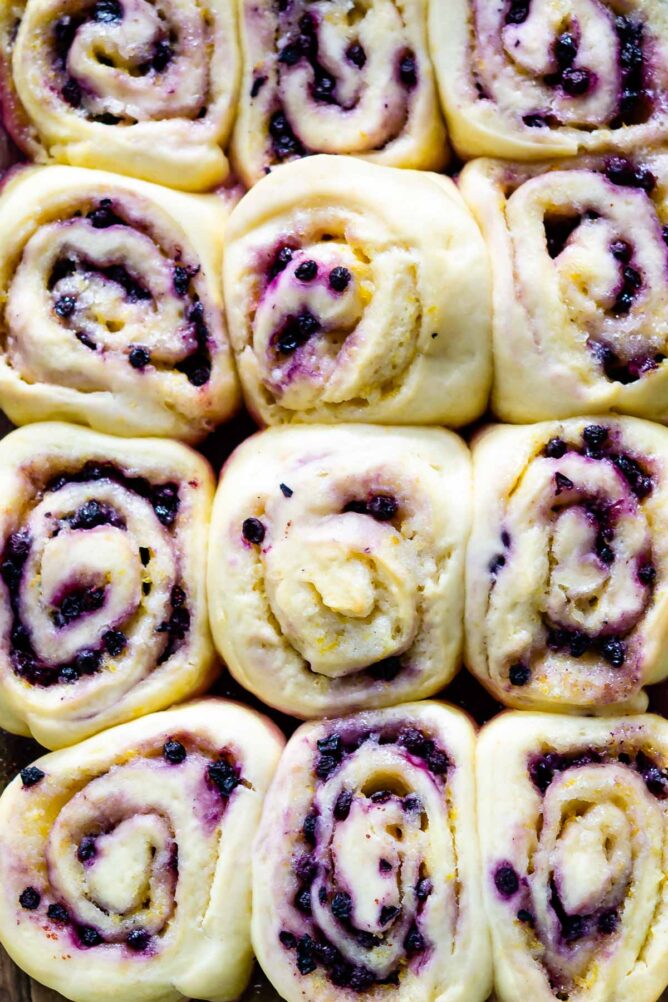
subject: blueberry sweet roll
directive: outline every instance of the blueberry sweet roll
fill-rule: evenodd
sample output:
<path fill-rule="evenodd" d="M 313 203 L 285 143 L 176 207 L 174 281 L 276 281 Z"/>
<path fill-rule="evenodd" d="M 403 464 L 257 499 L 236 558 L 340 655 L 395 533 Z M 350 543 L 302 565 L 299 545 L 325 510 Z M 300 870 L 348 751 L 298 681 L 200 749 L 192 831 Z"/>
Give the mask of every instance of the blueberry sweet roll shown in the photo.
<path fill-rule="evenodd" d="M 22 771 L 0 798 L 0 939 L 14 961 L 32 977 L 76 1002 L 177 1002 L 190 998 L 221 1002 L 238 998 L 250 977 L 251 844 L 259 822 L 262 803 L 284 742 L 270 721 L 243 706 L 219 700 L 205 700 L 122 724 L 73 747 L 47 755 Z"/>
<path fill-rule="evenodd" d="M 54 166 L 20 170 L 8 183 L 0 199 L 0 405 L 16 424 L 45 419 L 67 419 L 121 435 L 164 435 L 192 441 L 200 439 L 234 411 L 238 403 L 238 389 L 224 323 L 221 284 L 222 234 L 228 211 L 225 200 L 216 196 L 186 195 L 140 181 L 80 168 Z"/>
<path fill-rule="evenodd" d="M 62 424 L 43 424 L 12 432 L 0 445 L 0 725 L 11 731 L 32 735 L 49 748 L 71 744 L 106 727 L 163 707 L 204 689 L 211 680 L 215 660 L 207 622 L 205 585 L 206 547 L 214 478 L 206 461 L 183 445 L 159 440 L 123 440 Z"/>
<path fill-rule="evenodd" d="M 668 10 L 661 0 L 501 0 L 437 0 L 430 5 L 430 43 L 443 104 L 453 144 L 461 156 L 497 156 L 533 160 L 606 150 L 633 152 L 664 145 L 668 136 Z"/>
<path fill-rule="evenodd" d="M 252 0 L 241 0 L 240 25 L 244 66 L 239 110 L 233 140 L 235 165 L 248 185 L 257 182 L 272 166 L 314 153 L 351 154 L 390 166 L 437 170 L 447 161 L 447 145 L 426 38 L 426 0 L 377 0 L 352 4 L 345 0 L 294 0 L 290 2 L 258 4 Z"/>
<path fill-rule="evenodd" d="M 318 156 L 281 167 L 254 187 L 232 212 L 226 235 L 224 279 L 228 324 L 247 403 L 258 419 L 268 424 L 295 421 L 366 421 L 388 423 L 465 425 L 485 409 L 490 381 L 490 291 L 486 251 L 478 228 L 451 180 L 439 175 L 380 166 L 351 158 Z"/>
<path fill-rule="evenodd" d="M 483 432 L 474 446 L 474 516 L 467 557 L 466 663 L 499 700 L 514 707 L 579 712 L 643 711 L 648 701 L 642 687 L 662 680 L 668 673 L 668 535 L 665 528 L 668 515 L 668 430 L 631 417 L 602 423 L 584 418 L 524 427 L 496 427 Z"/>
<path fill-rule="evenodd" d="M 235 452 L 224 469 L 214 505 L 209 552 L 210 619 L 216 645 L 236 679 L 268 704 L 303 718 L 387 705 L 435 694 L 458 669 L 462 637 L 464 549 L 469 530 L 470 486 L 469 457 L 464 445 L 453 433 L 434 429 L 388 429 L 369 426 L 310 427 L 270 429 L 248 440 Z"/>
<path fill-rule="evenodd" d="M 479 825 L 485 906 L 492 934 L 497 998 L 502 1002 L 524 998 L 538 1002 L 656 1002 L 668 982 L 668 900 L 665 887 L 668 864 L 668 723 L 658 716 L 616 717 L 605 719 L 574 719 L 549 714 L 504 714 L 483 728 L 477 750 Z"/>
<path fill-rule="evenodd" d="M 615 410 L 668 422 L 668 282 L 668 157 L 661 155 L 633 160 L 624 157 L 590 158 L 537 168 L 482 159 L 467 166 L 461 176 L 461 189 L 478 219 L 488 242 L 493 277 L 495 376 L 493 407 L 502 420 L 525 421 Z"/>
<path fill-rule="evenodd" d="M 487 925 L 480 904 L 480 873 L 476 833 L 473 763 L 475 734 L 465 715 L 443 704 L 424 702 L 302 726 L 289 742 L 267 798 L 253 853 L 253 942 L 257 958 L 282 998 L 292 1002 L 338 1002 L 360 998 L 380 1001 L 389 997 L 406 1002 L 483 1002 L 491 986 Z"/>
<path fill-rule="evenodd" d="M 203 191 L 225 181 L 229 168 L 223 149 L 231 133 L 240 68 L 234 0 L 11 0 L 0 5 L 0 83 L 5 123 L 17 145 L 33 160 L 100 168 L 187 190 Z"/>

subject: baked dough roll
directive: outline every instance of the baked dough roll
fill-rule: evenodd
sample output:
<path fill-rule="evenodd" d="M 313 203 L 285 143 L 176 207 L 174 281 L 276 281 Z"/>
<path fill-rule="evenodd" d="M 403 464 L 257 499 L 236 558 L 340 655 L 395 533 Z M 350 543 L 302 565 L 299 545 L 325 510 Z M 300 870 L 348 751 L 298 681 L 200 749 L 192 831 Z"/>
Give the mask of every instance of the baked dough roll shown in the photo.
<path fill-rule="evenodd" d="M 616 410 L 668 422 L 668 281 L 668 155 L 633 161 L 618 157 L 598 158 L 534 168 L 483 159 L 466 166 L 461 177 L 461 190 L 477 217 L 488 242 L 493 277 L 495 377 L 492 406 L 503 420 L 526 421 Z"/>
<path fill-rule="evenodd" d="M 351 154 L 389 166 L 436 170 L 446 165 L 448 152 L 430 56 L 427 49 L 427 0 L 373 0 L 352 10 L 347 0 L 322 0 L 259 4 L 251 0 L 240 0 L 240 25 L 244 67 L 239 106 L 232 146 L 235 166 L 248 186 L 260 180 L 272 166 L 313 153 Z"/>
<path fill-rule="evenodd" d="M 477 752 L 479 835 L 482 857 L 484 897 L 493 940 L 496 997 L 502 1002 L 525 998 L 535 1002 L 656 1002 L 668 982 L 668 901 L 665 888 L 668 857 L 666 805 L 668 794 L 668 723 L 657 716 L 618 717 L 605 720 L 567 718 L 544 714 L 506 713 L 489 724 L 481 731 Z"/>
<path fill-rule="evenodd" d="M 278 730 L 264 717 L 240 705 L 211 698 L 115 727 L 74 747 L 49 754 L 22 771 L 0 798 L 0 875 L 3 891 L 0 907 L 0 940 L 15 962 L 32 977 L 77 1002 L 177 1002 L 187 997 L 222 1002 L 238 998 L 250 977 L 251 844 L 259 821 L 262 801 L 284 744 Z"/>
<path fill-rule="evenodd" d="M 104 728 L 169 705 L 206 688 L 213 678 L 214 658 L 206 610 L 206 551 L 213 486 L 212 470 L 202 458 L 183 445 L 159 440 L 124 440 L 61 424 L 42 424 L 14 431 L 0 445 L 0 725 L 15 733 L 31 734 L 43 745 L 53 748 L 71 744 Z"/>
<path fill-rule="evenodd" d="M 437 175 L 383 167 L 350 158 L 320 156 L 289 164 L 273 172 L 248 193 L 232 212 L 226 234 L 224 281 L 228 323 L 247 404 L 257 419 L 269 424 L 293 421 L 362 421 L 409 424 L 466 424 L 484 412 L 490 383 L 490 284 L 485 246 L 476 225 L 450 179 Z"/>
<path fill-rule="evenodd" d="M 201 438 L 238 407 L 238 390 L 223 319 L 221 282 L 222 234 L 227 215 L 226 202 L 215 196 L 190 196 L 102 172 L 66 167 L 24 169 L 7 184 L 0 201 L 0 405 L 16 424 L 52 418 L 82 422 L 100 430 L 129 435 L 161 435 L 193 440 Z"/>
<path fill-rule="evenodd" d="M 643 688 L 668 676 L 668 430 L 630 417 L 598 423 L 590 417 L 523 427 L 493 427 L 482 434 L 474 446 L 474 516 L 467 557 L 466 663 L 483 684 L 503 703 L 519 708 L 582 712 L 642 711 L 648 704 Z"/>
<path fill-rule="evenodd" d="M 434 429 L 390 429 L 365 426 L 311 427 L 271 429 L 253 437 L 239 447 L 225 466 L 214 504 L 209 549 L 209 611 L 215 642 L 235 679 L 269 705 L 304 718 L 388 705 L 432 695 L 452 678 L 459 665 L 462 638 L 464 549 L 470 524 L 470 475 L 468 451 L 453 433 Z"/>
<path fill-rule="evenodd" d="M 237 97 L 240 61 L 234 0 L 161 0 L 160 4 L 147 0 L 9 0 L 0 6 L 0 79 L 5 123 L 16 142 L 32 160 L 100 168 L 185 190 L 202 191 L 224 182 L 230 168 L 223 151 L 231 130 Z"/>
<path fill-rule="evenodd" d="M 405 1002 L 481 1002 L 488 997 L 491 981 L 487 925 L 480 901 L 480 871 L 476 833 L 473 761 L 475 734 L 465 714 L 443 704 L 423 702 L 300 727 L 288 744 L 266 800 L 253 854 L 253 944 L 259 961 L 281 997 L 290 1002 L 339 1002 L 360 997 L 378 1002 L 389 997 Z"/>
<path fill-rule="evenodd" d="M 430 4 L 430 45 L 452 142 L 461 156 L 495 156 L 534 160 L 607 150 L 630 153 L 664 145 L 668 137 L 668 10 L 663 0 L 624 0 L 534 0 L 436 0 Z"/>

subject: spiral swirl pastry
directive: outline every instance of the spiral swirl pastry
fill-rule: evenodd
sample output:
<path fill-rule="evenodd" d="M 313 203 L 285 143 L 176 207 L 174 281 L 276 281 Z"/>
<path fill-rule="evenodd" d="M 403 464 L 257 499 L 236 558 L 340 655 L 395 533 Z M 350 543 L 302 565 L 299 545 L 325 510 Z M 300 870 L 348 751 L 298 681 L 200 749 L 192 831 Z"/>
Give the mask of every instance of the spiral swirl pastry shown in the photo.
<path fill-rule="evenodd" d="M 268 704 L 300 717 L 329 715 L 433 695 L 452 678 L 459 665 L 462 637 L 464 549 L 469 529 L 470 491 L 469 456 L 463 443 L 452 433 L 434 429 L 389 429 L 366 426 L 311 427 L 270 429 L 244 442 L 227 462 L 214 503 L 209 550 L 209 610 L 215 644 L 236 679 Z"/>
<path fill-rule="evenodd" d="M 642 711 L 648 704 L 642 686 L 662 680 L 668 673 L 668 549 L 666 527 L 668 491 L 665 468 L 668 457 L 668 430 L 630 417 L 603 423 L 584 418 L 524 427 L 494 427 L 483 433 L 474 446 L 474 517 L 467 558 L 466 663 L 499 700 L 514 707 L 583 712 Z"/>
<path fill-rule="evenodd" d="M 221 282 L 222 232 L 228 212 L 224 201 L 215 196 L 184 195 L 141 182 L 75 167 L 23 169 L 7 184 L 0 203 L 0 405 L 17 425 L 41 419 L 66 419 L 123 435 L 164 435 L 192 441 L 200 439 L 234 411 L 238 403 L 238 390 L 223 319 Z"/>
<path fill-rule="evenodd" d="M 204 689 L 213 677 L 214 657 L 206 616 L 205 559 L 213 480 L 209 465 L 183 445 L 159 440 L 122 440 L 66 425 L 44 423 L 15 431 L 0 443 L 0 725 L 15 733 L 32 734 L 41 744 L 52 748 L 70 744 L 104 728 L 166 706 Z"/>
<path fill-rule="evenodd" d="M 252 938 L 257 958 L 282 998 L 290 1002 L 340 1002 L 344 998 L 392 998 L 414 1002 L 481 1002 L 488 997 L 491 980 L 486 923 L 481 910 L 473 780 L 474 730 L 464 714 L 441 703 L 423 702 L 302 726 L 289 742 L 267 797 L 254 849 Z"/>
<path fill-rule="evenodd" d="M 229 167 L 222 148 L 231 134 L 240 68 L 234 0 L 66 0 L 19 0 L 0 6 L 0 81 L 5 123 L 15 141 L 32 160 L 99 168 L 190 191 L 204 191 L 225 181 Z"/>
<path fill-rule="evenodd" d="M 531 168 L 494 161 L 478 161 L 468 165 L 461 175 L 461 190 L 477 217 L 488 242 L 493 273 L 495 374 L 492 405 L 503 420 L 525 421 L 615 410 L 668 422 L 668 281 L 668 156 L 659 156 L 638 162 L 619 157 L 598 158 Z"/>
<path fill-rule="evenodd" d="M 34 978 L 77 1002 L 108 1002 L 113 999 L 170 1002 L 193 998 L 224 1002 L 238 998 L 250 977 L 251 844 L 259 821 L 263 799 L 281 753 L 283 737 L 269 720 L 240 705 L 212 698 L 142 718 L 104 732 L 76 746 L 47 755 L 22 771 L 0 798 L 0 871 L 4 888 L 0 908 L 0 940 L 15 961 Z"/>
<path fill-rule="evenodd" d="M 668 796 L 668 724 L 658 716 L 616 717 L 605 720 L 568 718 L 543 714 L 509 713 L 497 718 L 482 730 L 477 749 L 479 822 L 485 904 L 492 934 L 497 996 L 501 1002 L 513 1002 L 522 996 L 536 1002 L 618 1002 L 656 1002 L 668 982 L 668 906 L 665 889 L 668 854 L 666 803 Z"/>
<path fill-rule="evenodd" d="M 232 145 L 235 166 L 248 186 L 257 182 L 275 165 L 314 153 L 351 154 L 389 166 L 437 170 L 447 163 L 447 145 L 426 38 L 427 0 L 381 0 L 352 4 L 345 0 L 294 0 L 273 4 L 241 0 L 241 37 L 244 66 L 240 102 Z"/>
<path fill-rule="evenodd" d="M 451 0 L 430 5 L 430 43 L 451 140 L 461 156 L 496 156 L 533 160 L 607 150 L 630 153 L 664 145 L 668 136 L 668 12 L 662 0 L 525 0 L 501 0 L 497 4 L 475 0 Z"/>
<path fill-rule="evenodd" d="M 484 412 L 490 380 L 490 314 L 488 264 L 481 235 L 450 179 L 438 175 L 395 169 L 348 158 L 318 156 L 283 166 L 256 185 L 233 210 L 225 237 L 224 285 L 228 323 L 247 404 L 258 420 L 268 424 L 293 421 L 465 424 Z"/>

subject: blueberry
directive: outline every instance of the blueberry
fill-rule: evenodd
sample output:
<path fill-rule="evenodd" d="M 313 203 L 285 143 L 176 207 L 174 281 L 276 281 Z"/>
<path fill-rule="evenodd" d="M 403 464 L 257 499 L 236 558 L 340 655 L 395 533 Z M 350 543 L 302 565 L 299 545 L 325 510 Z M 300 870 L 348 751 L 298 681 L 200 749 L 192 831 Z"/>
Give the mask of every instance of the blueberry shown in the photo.
<path fill-rule="evenodd" d="M 352 913 L 352 900 L 350 895 L 345 892 L 337 892 L 334 896 L 331 903 L 332 914 L 341 921 L 347 921 L 350 917 Z"/>
<path fill-rule="evenodd" d="M 533 763 L 530 767 L 530 775 L 534 784 L 541 793 L 545 793 L 554 778 L 554 769 L 548 758 L 542 758 Z"/>
<path fill-rule="evenodd" d="M 294 251 L 288 246 L 283 246 L 277 251 L 269 271 L 270 278 L 273 278 L 285 269 L 292 259 Z"/>
<path fill-rule="evenodd" d="M 599 917 L 597 925 L 598 931 L 604 935 L 609 935 L 615 932 L 618 925 L 619 917 L 617 911 L 613 909 L 611 909 L 602 913 Z"/>
<path fill-rule="evenodd" d="M 625 646 L 621 641 L 616 638 L 606 638 L 601 645 L 601 653 L 604 658 L 612 667 L 617 668 L 621 667 L 624 663 L 626 654 Z"/>
<path fill-rule="evenodd" d="M 40 782 L 44 778 L 45 774 L 41 769 L 35 766 L 30 766 L 21 770 L 20 775 L 23 786 L 28 788 L 33 786 Z"/>
<path fill-rule="evenodd" d="M 377 521 L 388 521 L 395 517 L 398 509 L 398 503 L 394 497 L 387 495 L 374 495 L 367 504 L 367 509 L 370 515 Z"/>
<path fill-rule="evenodd" d="M 185 748 L 182 743 L 170 737 L 164 744 L 162 752 L 165 759 L 172 764 L 180 764 L 185 760 L 187 753 Z"/>
<path fill-rule="evenodd" d="M 565 941 L 568 943 L 574 942 L 584 937 L 587 933 L 587 923 L 585 917 L 578 915 L 565 915 L 561 921 L 562 933 Z"/>
<path fill-rule="evenodd" d="M 94 228 L 99 229 L 107 228 L 123 221 L 114 213 L 111 199 L 105 198 L 100 200 L 96 208 L 87 213 L 87 218 L 91 223 Z"/>
<path fill-rule="evenodd" d="M 173 273 L 173 283 L 176 294 L 180 297 L 184 297 L 188 292 L 190 280 L 190 272 L 184 267 L 180 265 L 175 265 Z"/>
<path fill-rule="evenodd" d="M 414 794 L 409 794 L 403 801 L 403 809 L 409 813 L 418 813 L 422 812 L 424 808 L 422 802 L 418 796 Z"/>
<path fill-rule="evenodd" d="M 508 10 L 505 19 L 505 24 L 519 24 L 524 22 L 528 18 L 530 0 L 510 0 Z"/>
<path fill-rule="evenodd" d="M 169 42 L 163 39 L 157 42 L 154 51 L 152 62 L 153 69 L 157 72 L 163 72 L 172 60 L 174 56 L 174 51 Z"/>
<path fill-rule="evenodd" d="M 298 940 L 297 947 L 297 965 L 299 972 L 303 975 L 309 974 L 316 970 L 317 964 L 314 956 L 316 945 L 309 935 L 304 935 Z"/>
<path fill-rule="evenodd" d="M 351 989 L 358 992 L 363 992 L 368 990 L 374 983 L 375 979 L 373 974 L 367 967 L 359 966 L 352 969 L 349 984 Z"/>
<path fill-rule="evenodd" d="M 535 917 L 532 912 L 526 909 L 520 909 L 517 913 L 517 919 L 522 923 L 532 927 L 535 925 Z"/>
<path fill-rule="evenodd" d="M 561 75 L 561 84 L 564 91 L 570 96 L 579 96 L 585 93 L 590 89 L 592 81 L 591 73 L 587 69 L 581 68 L 569 68 L 564 69 Z"/>
<path fill-rule="evenodd" d="M 59 669 L 58 680 L 65 683 L 72 683 L 78 681 L 80 677 L 79 673 L 73 665 L 66 665 Z"/>
<path fill-rule="evenodd" d="M 54 307 L 56 313 L 60 318 L 65 319 L 71 316 L 75 309 L 77 301 L 75 297 L 70 295 L 65 295 L 58 298 Z"/>
<path fill-rule="evenodd" d="M 598 558 L 606 565 L 610 565 L 614 562 L 615 558 L 614 552 L 610 546 L 604 544 L 604 545 L 597 546 L 596 550 Z"/>
<path fill-rule="evenodd" d="M 295 873 L 302 884 L 310 887 L 318 873 L 318 867 L 311 856 L 305 854 L 297 860 L 294 867 Z"/>
<path fill-rule="evenodd" d="M 417 84 L 417 69 L 415 57 L 413 53 L 408 53 L 401 58 L 399 65 L 399 77 L 403 85 L 408 89 L 413 89 Z"/>
<path fill-rule="evenodd" d="M 298 280 L 305 283 L 312 281 L 316 276 L 318 271 L 318 267 L 315 261 L 311 260 L 303 261 L 296 269 L 295 274 Z"/>
<path fill-rule="evenodd" d="M 386 803 L 390 800 L 392 795 L 390 791 L 386 789 L 382 789 L 384 790 L 379 790 L 372 793 L 369 799 L 374 803 L 382 804 Z"/>
<path fill-rule="evenodd" d="M 66 103 L 75 108 L 80 107 L 83 95 L 82 90 L 78 82 L 74 78 L 69 78 L 61 90 L 61 94 Z"/>
<path fill-rule="evenodd" d="M 433 890 L 433 883 L 429 878 L 425 877 L 419 880 L 415 890 L 416 898 L 420 901 L 424 901 L 429 897 Z"/>
<path fill-rule="evenodd" d="M 95 838 L 91 836 L 86 836 L 82 838 L 77 850 L 77 858 L 81 863 L 85 863 L 95 857 L 97 851 L 96 846 Z"/>
<path fill-rule="evenodd" d="M 330 271 L 329 278 L 329 285 L 332 290 L 338 292 L 343 292 L 348 286 L 352 278 L 351 272 L 346 267 L 337 266 Z"/>
<path fill-rule="evenodd" d="M 381 858 L 379 862 L 379 869 L 381 873 L 387 873 L 392 872 L 393 868 L 392 864 L 385 858 Z"/>
<path fill-rule="evenodd" d="M 506 557 L 502 554 L 498 554 L 489 562 L 488 567 L 489 573 L 495 576 L 498 572 L 506 563 Z"/>
<path fill-rule="evenodd" d="M 81 945 L 87 948 L 94 947 L 101 944 L 103 941 L 97 930 L 90 926 L 79 926 L 76 931 Z"/>
<path fill-rule="evenodd" d="M 279 940 L 283 946 L 290 950 L 294 949 L 297 944 L 297 937 L 289 931 L 283 930 L 279 932 Z"/>
<path fill-rule="evenodd" d="M 427 763 L 432 773 L 436 775 L 444 775 L 447 771 L 450 765 L 448 757 L 446 753 L 438 749 L 436 749 L 427 756 Z"/>
<path fill-rule="evenodd" d="M 558 63 L 561 68 L 570 67 L 574 61 L 578 51 L 578 45 L 574 36 L 569 32 L 563 32 L 557 39 L 554 46 L 554 52 Z"/>
<path fill-rule="evenodd" d="M 348 61 L 361 70 L 366 62 L 366 54 L 362 46 L 358 43 L 352 43 L 347 49 L 345 54 Z"/>
<path fill-rule="evenodd" d="M 19 902 L 22 908 L 29 910 L 35 910 L 39 907 L 41 900 L 41 894 L 33 887 L 29 886 L 22 891 L 19 897 Z"/>
<path fill-rule="evenodd" d="M 505 898 L 513 897 L 519 889 L 520 884 L 518 875 L 512 865 L 508 863 L 504 863 L 498 866 L 494 874 L 494 881 L 497 891 Z"/>
<path fill-rule="evenodd" d="M 609 432 L 605 426 L 599 425 L 589 425 L 584 428 L 582 435 L 585 445 L 591 449 L 600 450 L 608 440 Z"/>
<path fill-rule="evenodd" d="M 579 658 L 585 654 L 589 648 L 590 644 L 589 638 L 584 632 L 578 631 L 573 631 L 569 636 L 568 643 L 570 655 L 574 658 Z"/>
<path fill-rule="evenodd" d="M 391 682 L 396 678 L 402 669 L 401 659 L 395 656 L 391 656 L 369 667 L 368 672 L 374 680 L 386 682 Z"/>
<path fill-rule="evenodd" d="M 49 905 L 47 909 L 47 914 L 48 918 L 61 924 L 67 924 L 70 920 L 70 916 L 66 908 L 59 904 L 55 903 Z"/>
<path fill-rule="evenodd" d="M 113 657 L 119 656 L 127 646 L 127 639 L 123 632 L 116 630 L 109 630 L 104 633 L 102 639 L 108 654 Z"/>
<path fill-rule="evenodd" d="M 151 358 L 150 353 L 146 348 L 139 346 L 131 348 L 128 358 L 130 365 L 134 368 L 140 370 L 146 367 L 149 363 Z"/>
<path fill-rule="evenodd" d="M 642 584 L 649 586 L 653 584 L 656 578 L 656 569 L 650 564 L 643 564 L 638 571 L 638 577 Z"/>
<path fill-rule="evenodd" d="M 529 682 L 531 675 L 531 671 L 529 667 L 520 663 L 512 665 L 509 671 L 509 678 L 511 685 L 519 687 L 525 686 Z"/>
<path fill-rule="evenodd" d="M 242 527 L 242 533 L 245 540 L 254 544 L 258 544 L 262 543 L 265 537 L 265 528 L 263 524 L 259 519 L 251 517 L 244 520 Z"/>
<path fill-rule="evenodd" d="M 226 760 L 221 758 L 209 764 L 207 771 L 207 776 L 210 781 L 217 789 L 222 796 L 226 797 L 230 796 L 240 783 L 240 779 L 234 766 Z"/>
<path fill-rule="evenodd" d="M 123 8 L 118 0 L 96 0 L 93 9 L 93 19 L 98 22 L 107 23 L 113 23 L 121 20 L 123 16 Z"/>
<path fill-rule="evenodd" d="M 610 245 L 610 252 L 615 259 L 625 263 L 630 261 L 632 254 L 632 248 L 630 244 L 623 240 L 615 240 Z"/>
<path fill-rule="evenodd" d="M 353 799 L 353 793 L 349 790 L 343 790 L 338 796 L 333 809 L 333 816 L 338 821 L 344 821 L 348 817 Z"/>
<path fill-rule="evenodd" d="M 295 907 L 303 914 L 308 915 L 312 914 L 311 895 L 310 889 L 301 887 L 297 893 L 294 900 Z"/>
<path fill-rule="evenodd" d="M 254 78 L 251 88 L 250 93 L 251 100 L 257 97 L 267 82 L 268 77 L 265 75 L 259 75 Z"/>
<path fill-rule="evenodd" d="M 284 46 L 280 51 L 278 57 L 278 61 L 288 66 L 294 66 L 302 57 L 302 49 L 299 43 L 292 42 Z"/>
<path fill-rule="evenodd" d="M 549 127 L 549 123 L 548 116 L 536 113 L 524 115 L 522 120 L 525 125 L 530 128 L 544 128 Z"/>
<path fill-rule="evenodd" d="M 327 779 L 335 772 L 339 764 L 339 759 L 334 756 L 325 754 L 320 756 L 317 762 L 315 770 L 317 777 L 321 779 Z"/>
<path fill-rule="evenodd" d="M 561 439 L 556 437 L 549 440 L 545 448 L 545 453 L 546 457 L 554 459 L 559 459 L 563 457 L 567 450 L 567 444 Z"/>
<path fill-rule="evenodd" d="M 93 674 L 99 669 L 101 658 L 101 653 L 89 648 L 84 648 L 76 654 L 74 661 L 74 665 L 79 674 Z"/>
<path fill-rule="evenodd" d="M 668 798 L 668 773 L 657 766 L 652 766 L 644 772 L 643 778 L 649 792 L 661 800 Z"/>
<path fill-rule="evenodd" d="M 408 932 L 404 940 L 404 946 L 408 954 L 411 955 L 422 953 L 426 948 L 426 943 L 423 936 L 414 924 Z"/>
<path fill-rule="evenodd" d="M 126 940 L 126 944 L 131 951 L 136 952 L 144 952 L 148 946 L 150 939 L 149 933 L 145 930 L 141 929 L 134 929 L 129 934 Z"/>
<path fill-rule="evenodd" d="M 315 845 L 316 839 L 317 818 L 317 814 L 311 813 L 305 817 L 302 828 L 302 833 L 306 841 L 311 845 Z"/>
<path fill-rule="evenodd" d="M 605 171 L 606 175 L 611 182 L 619 186 L 636 187 L 641 189 L 648 193 L 652 192 L 656 185 L 656 179 L 652 172 L 646 167 L 636 167 L 630 160 L 620 157 L 612 157 L 607 162 Z"/>
<path fill-rule="evenodd" d="M 567 477 L 559 472 L 556 472 L 554 477 L 556 486 L 555 492 L 558 497 L 563 491 L 571 491 L 574 487 L 574 482 Z"/>

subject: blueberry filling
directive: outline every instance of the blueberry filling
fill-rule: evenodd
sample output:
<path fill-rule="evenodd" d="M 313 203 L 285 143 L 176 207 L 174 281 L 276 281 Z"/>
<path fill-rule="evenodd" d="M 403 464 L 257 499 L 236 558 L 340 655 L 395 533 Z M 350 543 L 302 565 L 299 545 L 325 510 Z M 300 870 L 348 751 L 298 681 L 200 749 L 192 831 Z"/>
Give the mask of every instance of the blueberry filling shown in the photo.
<path fill-rule="evenodd" d="M 190 383 L 196 387 L 200 387 L 206 384 L 210 378 L 212 365 L 209 347 L 209 331 L 205 319 L 203 303 L 198 298 L 190 308 L 187 318 L 195 338 L 197 349 L 184 360 L 176 365 L 176 369 L 186 375 Z"/>
<path fill-rule="evenodd" d="M 560 255 L 567 243 L 572 233 L 577 229 L 581 222 L 581 216 L 558 216 L 546 216 L 544 220 L 544 226 L 548 252 L 551 258 L 555 259 Z"/>
<path fill-rule="evenodd" d="M 615 27 L 620 47 L 620 63 L 622 79 L 622 87 L 619 113 L 621 121 L 614 124 L 631 124 L 643 121 L 646 117 L 648 98 L 644 85 L 644 63 L 643 40 L 644 28 L 643 23 L 622 15 L 615 18 Z"/>
<path fill-rule="evenodd" d="M 384 522 L 392 520 L 397 514 L 399 507 L 397 499 L 390 495 L 378 494 L 368 495 L 367 501 L 357 500 L 352 500 L 346 503 L 342 512 L 354 512 L 360 514 L 369 515 L 379 522 Z"/>
<path fill-rule="evenodd" d="M 182 743 L 170 737 L 163 746 L 162 753 L 167 761 L 172 764 L 180 764 L 186 759 L 187 753 L 185 748 Z"/>
<path fill-rule="evenodd" d="M 228 798 L 241 783 L 241 779 L 237 767 L 226 758 L 221 757 L 207 766 L 207 779 L 217 790 L 222 797 Z"/>
<path fill-rule="evenodd" d="M 305 309 L 298 314 L 288 317 L 274 339 L 274 347 L 281 355 L 290 355 L 309 341 L 311 337 L 318 333 L 321 328 L 321 324 L 311 312 Z"/>
<path fill-rule="evenodd" d="M 51 903 L 47 909 L 47 917 L 58 924 L 64 925 L 70 923 L 70 915 L 65 907 L 57 903 Z"/>
<path fill-rule="evenodd" d="M 605 751 L 585 750 L 578 752 L 564 754 L 549 752 L 534 757 L 529 760 L 528 769 L 531 780 L 541 794 L 545 794 L 556 775 L 570 769 L 595 764 L 622 764 L 631 768 L 641 776 L 651 794 L 661 800 L 668 799 L 668 770 L 662 768 L 641 750 L 633 755 L 622 751 L 615 755 Z"/>
<path fill-rule="evenodd" d="M 78 588 L 65 595 L 59 605 L 51 615 L 52 621 L 57 628 L 63 628 L 88 613 L 96 611 L 103 606 L 105 598 L 105 590 L 101 588 Z"/>
<path fill-rule="evenodd" d="M 158 660 L 158 664 L 164 664 L 179 647 L 179 643 L 184 639 L 190 628 L 191 618 L 190 613 L 185 604 L 185 593 L 180 586 L 175 586 L 172 590 L 170 597 L 172 610 L 168 619 L 161 622 L 155 632 L 167 635 L 167 643 Z"/>
<path fill-rule="evenodd" d="M 262 522 L 258 518 L 251 517 L 244 520 L 242 524 L 242 534 L 244 539 L 251 544 L 261 544 L 264 540 L 266 531 Z"/>
<path fill-rule="evenodd" d="M 35 766 L 29 766 L 20 771 L 20 775 L 22 783 L 25 788 L 29 788 L 37 784 L 44 778 L 45 774 L 41 769 Z"/>
<path fill-rule="evenodd" d="M 611 909 L 604 912 L 599 916 L 597 924 L 598 931 L 604 935 L 610 935 L 616 931 L 619 921 L 619 916 L 616 910 Z"/>
<path fill-rule="evenodd" d="M 22 891 L 19 897 L 19 902 L 22 908 L 26 910 L 33 911 L 39 907 L 41 900 L 41 896 L 35 888 L 29 886 Z"/>
<path fill-rule="evenodd" d="M 396 656 L 391 656 L 379 662 L 367 669 L 369 675 L 376 681 L 387 682 L 391 682 L 398 676 L 402 669 L 401 659 Z"/>
<path fill-rule="evenodd" d="M 73 78 L 69 78 L 61 89 L 61 94 L 65 102 L 73 108 L 78 108 L 81 106 L 83 95 L 81 87 L 77 81 Z"/>

